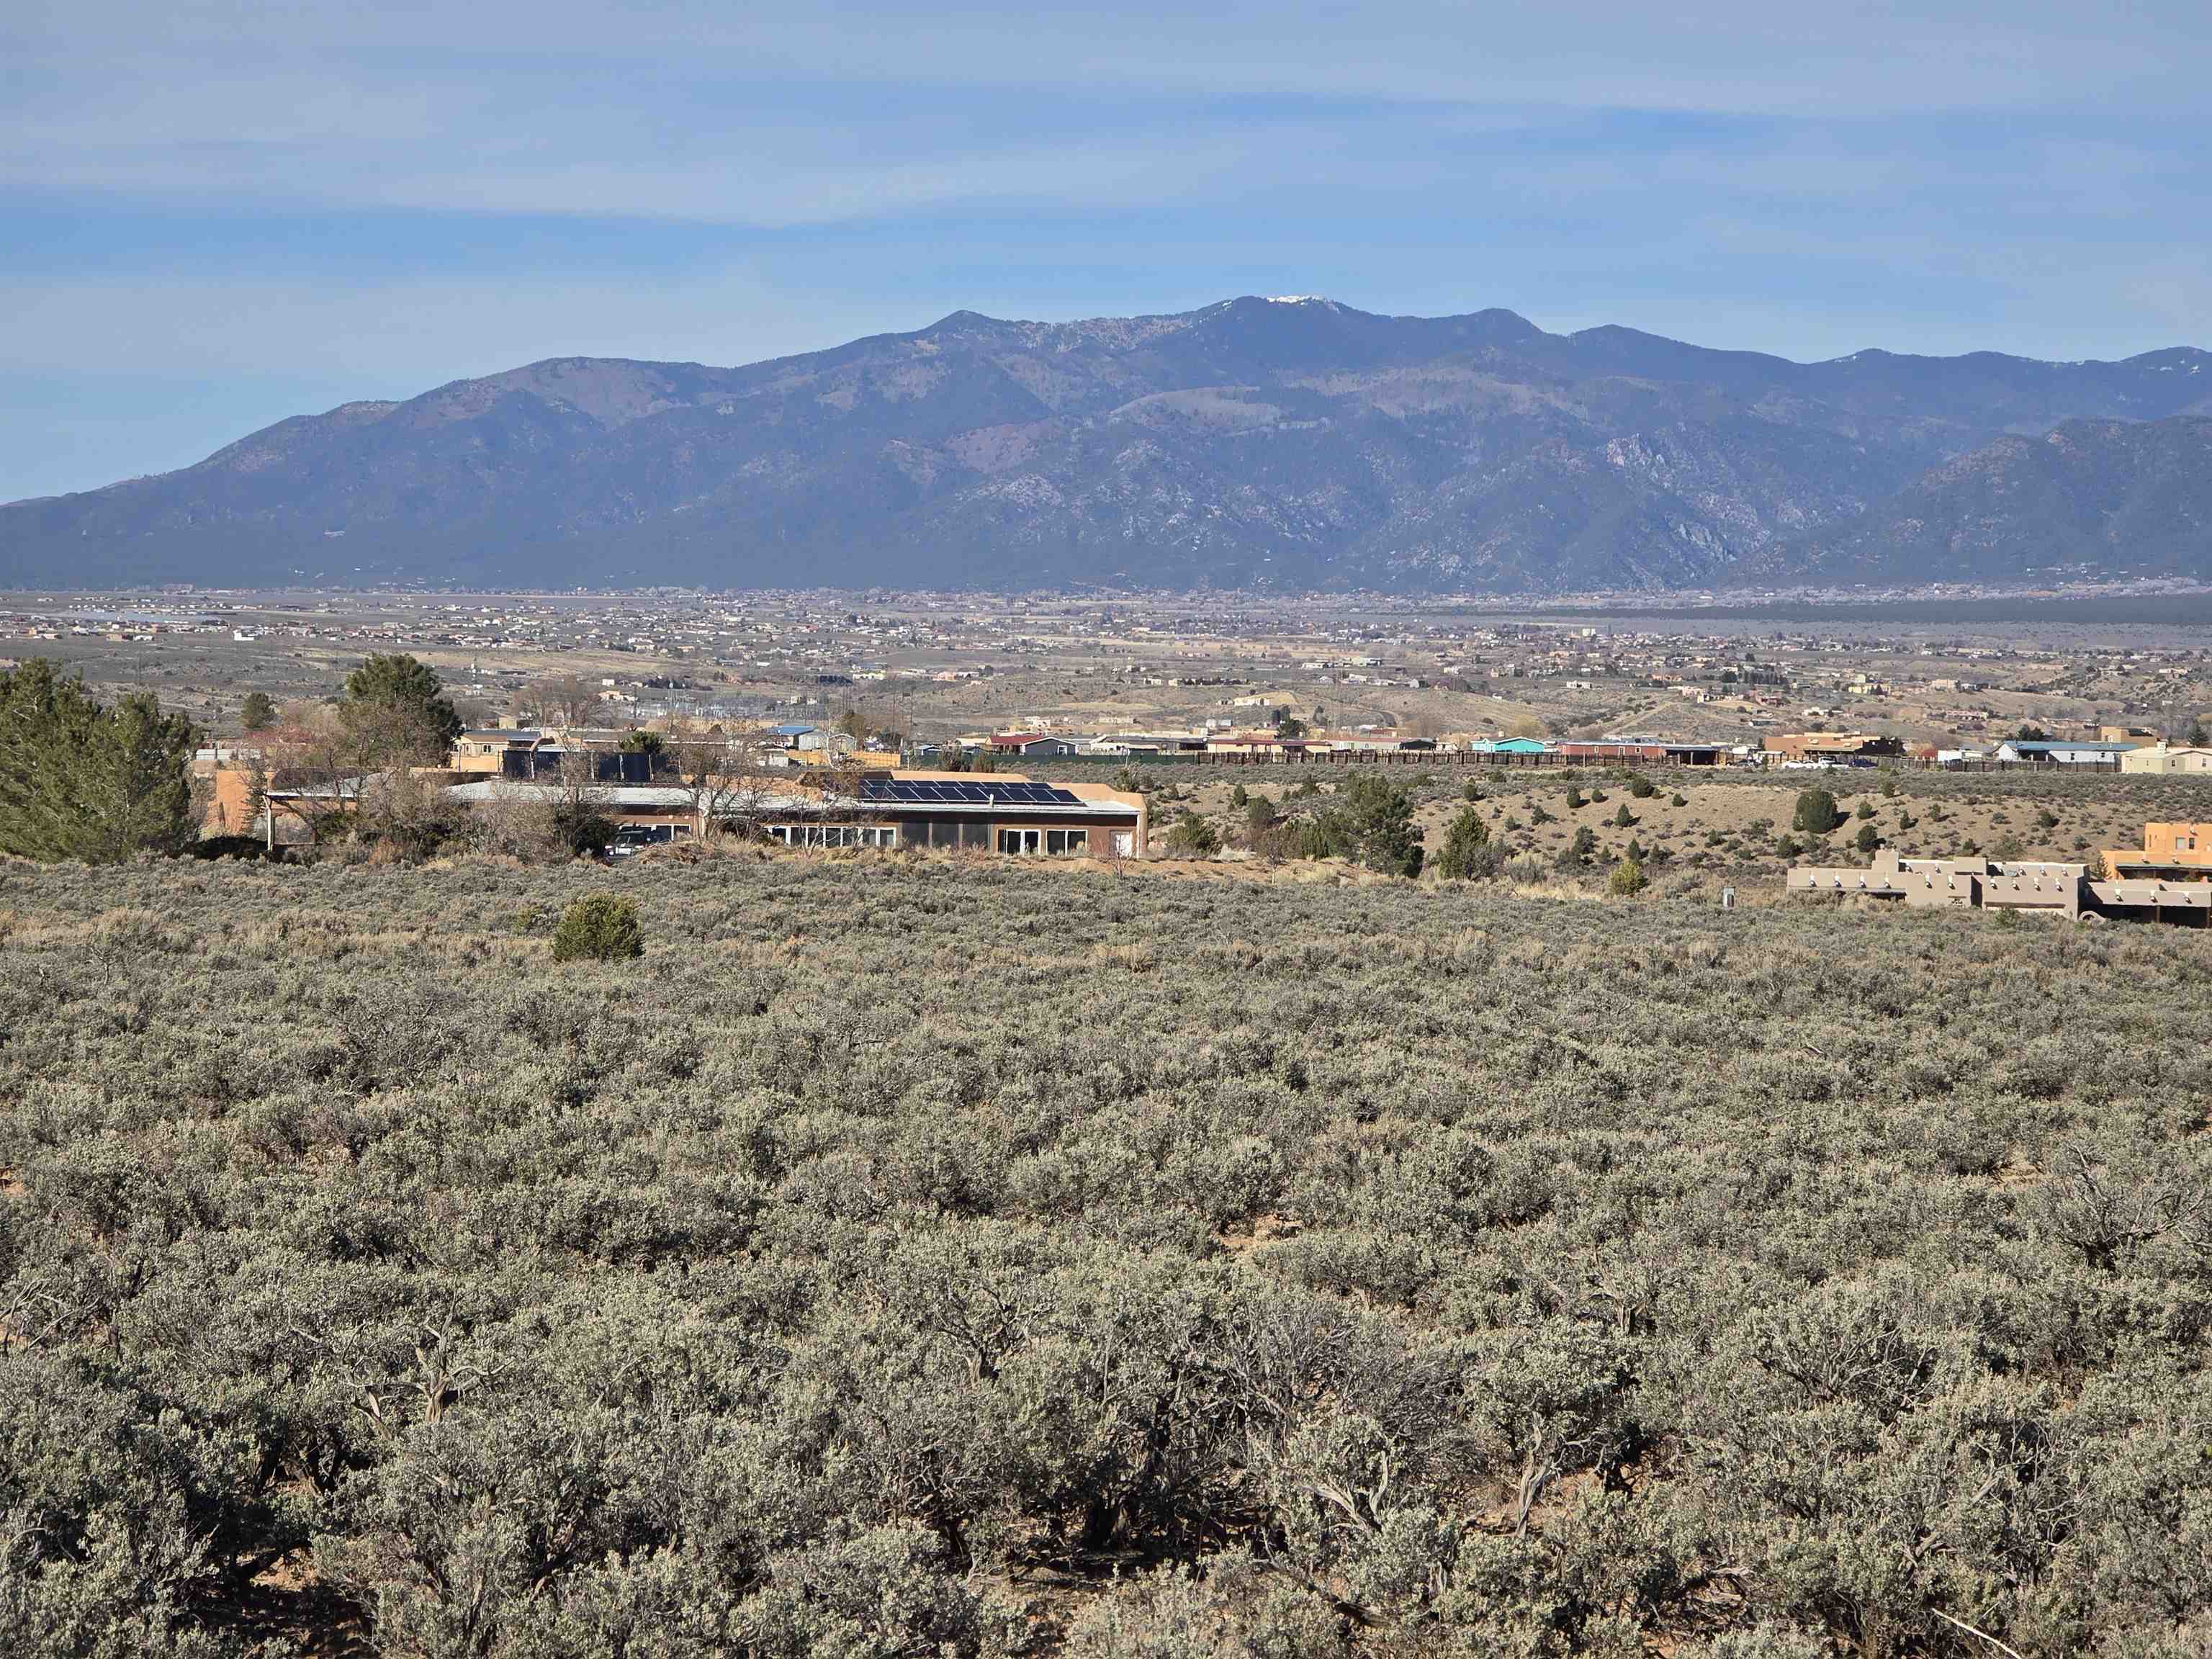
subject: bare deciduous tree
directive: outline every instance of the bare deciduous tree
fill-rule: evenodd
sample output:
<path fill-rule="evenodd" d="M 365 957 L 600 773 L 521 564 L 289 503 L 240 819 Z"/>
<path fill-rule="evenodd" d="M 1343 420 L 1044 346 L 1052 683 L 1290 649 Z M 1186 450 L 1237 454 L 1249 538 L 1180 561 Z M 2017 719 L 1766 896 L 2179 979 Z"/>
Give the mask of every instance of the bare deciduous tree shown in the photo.
<path fill-rule="evenodd" d="M 600 709 L 599 690 L 581 676 L 572 672 L 547 677 L 526 686 L 522 698 L 523 706 L 544 725 L 570 727 L 591 725 Z"/>
<path fill-rule="evenodd" d="M 754 836 L 769 808 L 790 796 L 789 773 L 769 767 L 763 734 L 755 726 L 690 722 L 671 729 L 663 749 L 672 759 L 678 786 L 686 790 L 696 833 L 703 836 L 726 831 Z"/>

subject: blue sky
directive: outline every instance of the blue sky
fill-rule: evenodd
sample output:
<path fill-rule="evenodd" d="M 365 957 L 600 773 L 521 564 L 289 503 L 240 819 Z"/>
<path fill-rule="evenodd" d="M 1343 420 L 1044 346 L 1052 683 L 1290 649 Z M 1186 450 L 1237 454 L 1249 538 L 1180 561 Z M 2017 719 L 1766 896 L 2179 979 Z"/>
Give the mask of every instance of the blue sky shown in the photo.
<path fill-rule="evenodd" d="M 179 466 L 282 416 L 578 352 L 734 363 L 923 325 L 955 308 L 1048 319 L 1188 308 L 1239 293 L 1321 293 L 1373 311 L 1435 313 L 1505 305 L 1554 331 L 1615 321 L 1698 341 L 1819 359 L 1866 347 L 2082 358 L 2212 342 L 2212 8 L 2197 3 L 1792 5 L 1738 0 L 1668 8 L 1593 0 L 1507 8 L 1437 3 L 1006 6 L 474 3 L 16 1 L 0 9 L 0 501 Z"/>

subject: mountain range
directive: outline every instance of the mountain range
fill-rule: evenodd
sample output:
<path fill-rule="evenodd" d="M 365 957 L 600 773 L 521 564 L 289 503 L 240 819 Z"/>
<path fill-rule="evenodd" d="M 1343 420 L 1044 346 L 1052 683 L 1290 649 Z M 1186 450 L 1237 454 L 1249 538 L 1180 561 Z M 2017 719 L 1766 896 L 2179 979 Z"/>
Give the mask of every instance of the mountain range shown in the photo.
<path fill-rule="evenodd" d="M 361 402 L 277 422 L 176 472 L 0 507 L 0 586 L 424 582 L 486 586 L 1205 587 L 1522 592 L 1871 582 L 2020 581 L 2074 567 L 2099 575 L 2212 574 L 2212 355 L 2178 347 L 2113 362 L 2045 362 L 1984 352 L 1943 359 L 1871 350 L 1817 364 L 1694 346 L 1618 326 L 1553 335 L 1502 309 L 1436 319 L 1372 315 L 1325 299 L 1244 297 L 1183 313 L 1042 325 L 957 313 L 929 327 L 741 368 L 567 357 L 444 386 L 404 402 Z"/>

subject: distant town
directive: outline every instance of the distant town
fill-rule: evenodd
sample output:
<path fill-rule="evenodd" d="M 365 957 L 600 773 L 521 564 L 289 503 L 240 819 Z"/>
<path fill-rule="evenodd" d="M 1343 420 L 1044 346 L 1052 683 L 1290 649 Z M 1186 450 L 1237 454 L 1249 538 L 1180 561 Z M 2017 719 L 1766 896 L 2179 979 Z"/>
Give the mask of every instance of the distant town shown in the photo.
<path fill-rule="evenodd" d="M 1504 614 L 1410 600 L 1172 595 L 1106 599 L 890 593 L 714 595 L 684 592 L 580 596 L 154 592 L 0 596 L 0 655 L 49 654 L 98 684 L 155 690 L 212 732 L 236 731 L 237 700 L 253 689 L 276 698 L 320 696 L 362 653 L 406 650 L 434 667 L 471 725 L 533 718 L 526 692 L 550 678 L 587 684 L 596 725 L 696 718 L 831 723 L 848 709 L 922 746 L 1020 732 L 1085 754 L 1251 749 L 1255 732 L 1334 746 L 1454 745 L 1510 739 L 1675 743 L 1757 753 L 1790 732 L 1881 735 L 1923 761 L 2003 760 L 2008 739 L 2143 744 L 2185 740 L 2212 700 L 2212 654 L 2184 621 L 2076 622 L 2054 605 L 2047 625 L 1977 624 L 1964 598 L 1957 617 L 1764 615 L 1751 606 L 1726 616 Z"/>

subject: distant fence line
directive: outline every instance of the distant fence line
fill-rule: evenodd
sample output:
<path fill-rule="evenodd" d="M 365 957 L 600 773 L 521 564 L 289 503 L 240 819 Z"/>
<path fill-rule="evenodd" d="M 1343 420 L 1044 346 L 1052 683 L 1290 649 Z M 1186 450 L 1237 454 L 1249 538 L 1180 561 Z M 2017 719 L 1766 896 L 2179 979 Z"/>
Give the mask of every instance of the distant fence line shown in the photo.
<path fill-rule="evenodd" d="M 1321 766 L 1403 765 L 1420 767 L 1516 768 L 1594 768 L 1649 766 L 1677 766 L 1702 770 L 1717 769 L 1719 763 L 1693 761 L 1671 756 L 1657 758 L 1635 755 L 1594 756 L 1518 752 L 1489 754 L 1439 750 L 1426 751 L 1373 751 L 1334 750 L 1292 753 L 1218 753 L 1198 751 L 1056 757 L 1040 762 L 1010 757 L 1010 766 L 1041 764 L 1112 767 L 1129 765 Z"/>
<path fill-rule="evenodd" d="M 2001 772 L 2024 771 L 2070 775 L 2084 773 L 2120 773 L 2123 769 L 2118 758 L 2078 763 L 1979 760 L 1944 763 L 1921 759 L 1911 763 L 1922 769 L 1966 772 Z"/>
<path fill-rule="evenodd" d="M 1194 751 L 1060 756 L 1041 761 L 1011 756 L 998 757 L 1010 766 L 1044 764 L 1109 767 L 1128 765 L 1322 766 L 1398 765 L 1499 769 L 1571 769 L 1655 767 L 1698 770 L 1778 771 L 1785 769 L 1744 760 L 1701 760 L 1677 755 L 1577 755 L 1551 751 L 1488 753 L 1454 750 L 1422 751 L 1329 750 L 1272 753 Z M 2007 773 L 2018 772 L 2053 775 L 2118 774 L 2123 770 L 2118 758 L 2081 763 L 2021 760 L 1940 761 L 1913 757 L 1884 757 L 1837 763 L 1828 768 L 1791 767 L 1785 769 L 1878 770 L 1884 768 L 1942 772 Z"/>

